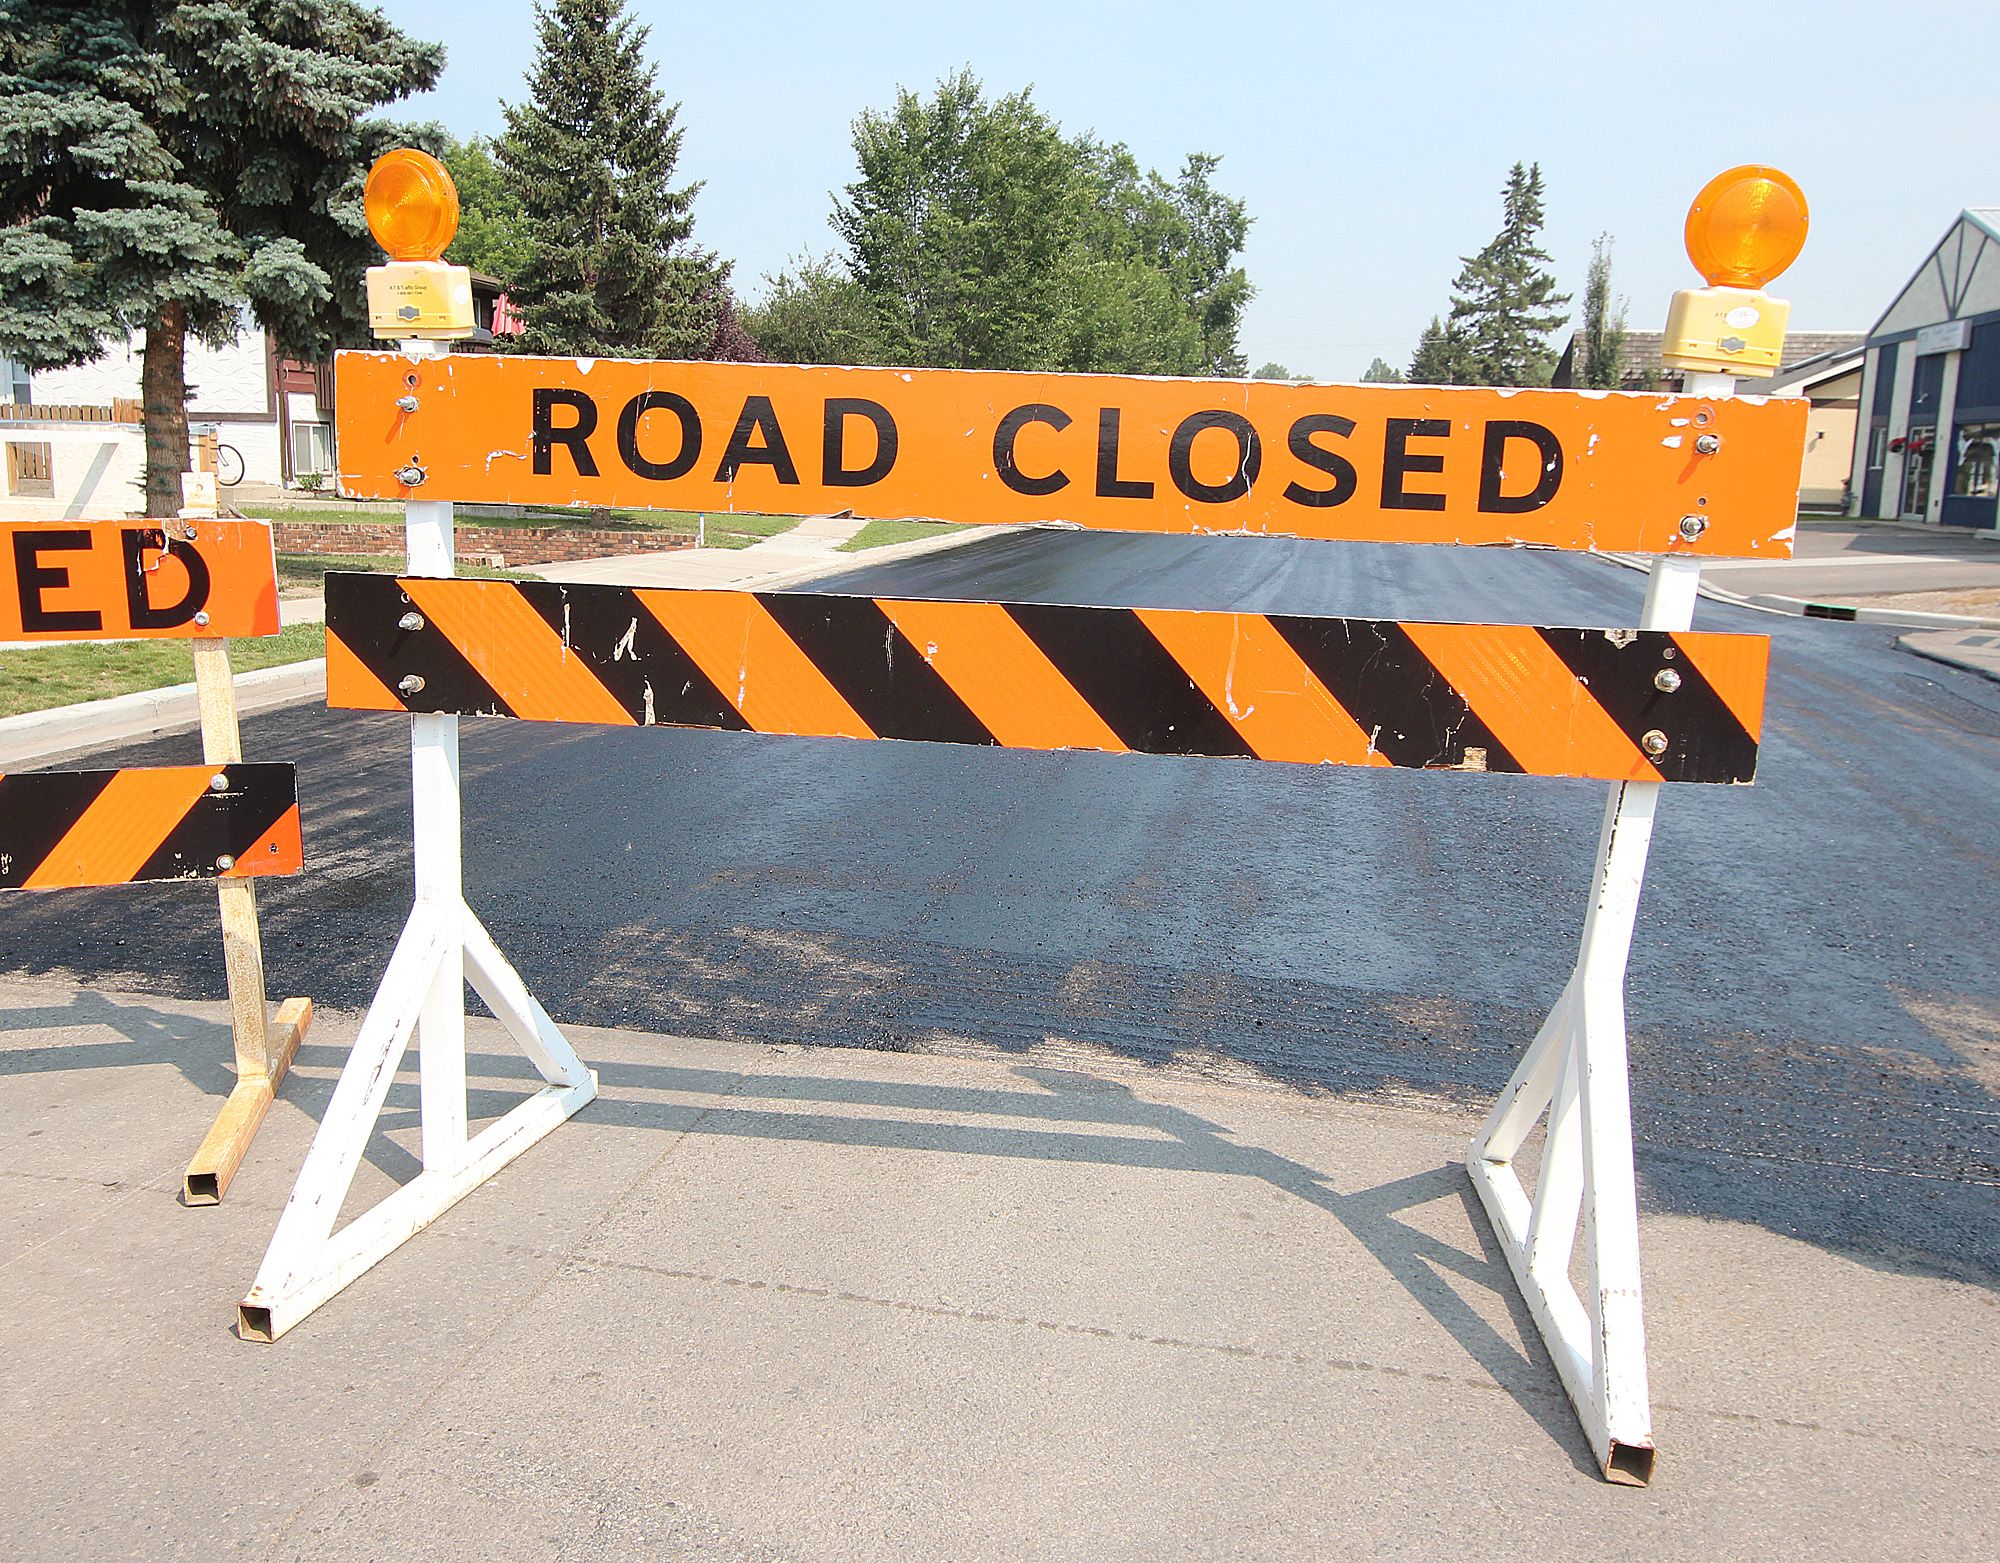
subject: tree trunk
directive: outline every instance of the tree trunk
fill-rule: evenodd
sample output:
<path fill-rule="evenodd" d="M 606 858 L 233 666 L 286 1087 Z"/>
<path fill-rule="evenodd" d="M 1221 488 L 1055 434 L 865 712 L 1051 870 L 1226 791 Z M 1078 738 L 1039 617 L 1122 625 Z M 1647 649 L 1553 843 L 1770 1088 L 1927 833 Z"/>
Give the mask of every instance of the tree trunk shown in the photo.
<path fill-rule="evenodd" d="M 185 375 L 186 315 L 181 303 L 169 303 L 145 332 L 142 375 L 143 421 L 146 452 L 146 516 L 167 519 L 178 515 L 183 501 L 182 476 L 190 464 Z"/>

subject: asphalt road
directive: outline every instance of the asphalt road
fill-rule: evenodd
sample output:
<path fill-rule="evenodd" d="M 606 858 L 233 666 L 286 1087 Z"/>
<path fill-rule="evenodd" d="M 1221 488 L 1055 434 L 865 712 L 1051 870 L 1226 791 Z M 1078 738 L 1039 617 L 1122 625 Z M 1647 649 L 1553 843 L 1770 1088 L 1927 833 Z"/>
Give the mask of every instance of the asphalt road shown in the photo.
<path fill-rule="evenodd" d="M 1237 761 L 1066 755 L 468 720 L 464 734 L 469 899 L 557 1018 L 695 1035 L 931 1051 L 1048 1045 L 1347 1095 L 1408 1094 L 1479 1105 L 1501 1085 L 1572 960 L 1605 787 L 1486 775 L 1329 771 Z M 1704 604 L 1696 623 L 1773 635 L 1772 699 L 1757 786 L 1672 788 L 1665 795 L 1631 972 L 1629 1008 L 1642 1191 L 1648 1206 L 1758 1223 L 1894 1269 L 2000 1283 L 2000 980 L 1992 959 L 2000 849 L 2000 686 L 1898 652 L 1887 629 L 1765 616 Z M 1591 558 L 1489 551 L 1029 533 L 857 573 L 815 588 L 1097 603 L 1594 624 L 1635 623 L 1642 578 Z M 366 1004 L 409 903 L 405 722 L 307 706 L 251 720 L 248 753 L 300 764 L 309 871 L 262 887 L 271 989 L 347 1008 Z M 224 992 L 211 894 L 178 886 L 7 898 L 0 906 L 0 968 L 195 997 Z M 195 758 L 191 736 L 103 755 L 106 764 Z"/>

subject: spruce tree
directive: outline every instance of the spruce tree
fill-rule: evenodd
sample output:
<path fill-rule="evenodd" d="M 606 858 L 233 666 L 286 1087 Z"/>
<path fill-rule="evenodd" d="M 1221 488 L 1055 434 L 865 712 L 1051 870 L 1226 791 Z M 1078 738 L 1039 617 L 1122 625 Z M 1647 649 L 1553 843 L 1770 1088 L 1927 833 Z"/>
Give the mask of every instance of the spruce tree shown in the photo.
<path fill-rule="evenodd" d="M 672 358 L 705 357 L 723 324 L 727 267 L 692 243 L 692 201 L 700 185 L 674 186 L 673 177 L 684 132 L 674 125 L 679 106 L 665 104 L 643 52 L 650 30 L 626 15 L 624 0 L 545 0 L 536 10 L 539 41 L 526 104 L 505 106 L 507 129 L 495 149 L 529 219 L 529 250 L 508 291 L 521 308 L 527 331 L 515 343 L 530 352 Z"/>
<path fill-rule="evenodd" d="M 1457 323 L 1444 323 L 1434 315 L 1421 335 L 1406 377 L 1409 382 L 1417 384 L 1448 385 L 1468 383 L 1468 345 Z"/>
<path fill-rule="evenodd" d="M 1626 302 L 1620 299 L 1614 308 L 1611 293 L 1610 235 L 1603 234 L 1594 242 L 1592 259 L 1588 270 L 1583 301 L 1580 350 L 1582 358 L 1578 383 L 1585 388 L 1616 389 L 1622 384 Z"/>
<path fill-rule="evenodd" d="M 378 11 L 344 0 L 39 0 L 0 7 L 0 350 L 33 369 L 83 362 L 142 329 L 147 512 L 175 515 L 188 462 L 185 369 L 186 335 L 221 344 L 237 332 L 246 306 L 288 355 L 320 356 L 337 341 L 365 339 L 362 270 L 380 257 L 366 233 L 359 193 L 369 162 L 401 138 L 395 126 L 362 117 L 373 108 L 433 84 L 444 61 L 441 48 L 403 36 Z"/>
<path fill-rule="evenodd" d="M 1503 223 L 1493 240 L 1475 256 L 1463 258 L 1463 267 L 1453 285 L 1450 325 L 1465 339 L 1465 355 L 1458 383 L 1497 386 L 1546 386 L 1557 357 L 1547 340 L 1565 321 L 1569 296 L 1556 293 L 1548 256 L 1536 243 L 1543 221 L 1543 186 L 1538 163 L 1524 167 L 1518 162 L 1512 167 L 1503 197 Z"/>

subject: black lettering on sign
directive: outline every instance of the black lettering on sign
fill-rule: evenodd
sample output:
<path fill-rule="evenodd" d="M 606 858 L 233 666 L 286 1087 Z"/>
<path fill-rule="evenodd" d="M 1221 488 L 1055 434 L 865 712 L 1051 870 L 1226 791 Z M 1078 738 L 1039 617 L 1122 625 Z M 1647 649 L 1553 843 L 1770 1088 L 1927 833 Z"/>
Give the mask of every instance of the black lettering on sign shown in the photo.
<path fill-rule="evenodd" d="M 1564 459 L 1561 445 L 1553 432 L 1541 425 L 1528 421 L 1496 420 L 1486 426 L 1481 472 L 1479 511 L 1494 513 L 1524 513 L 1542 508 L 1554 497 L 1562 480 Z M 1536 446 L 1540 459 L 1537 481 L 1527 493 L 1506 496 L 1500 492 L 1506 445 L 1511 440 L 1523 440 Z"/>
<path fill-rule="evenodd" d="M 771 467 L 778 481 L 790 485 L 799 484 L 799 478 L 772 403 L 768 397 L 754 395 L 747 397 L 716 473 L 716 482 L 732 482 L 743 466 L 759 464 Z M 762 435 L 763 444 L 751 444 L 752 434 Z"/>
<path fill-rule="evenodd" d="M 189 623 L 205 605 L 211 593 L 211 575 L 205 560 L 191 547 L 171 551 L 164 533 L 156 529 L 127 529 L 122 532 L 124 575 L 131 628 L 138 629 L 166 629 Z M 170 555 L 180 561 L 187 574 L 187 589 L 178 603 L 162 606 L 152 603 L 149 586 L 158 566 L 149 568 L 144 557 L 149 551 Z"/>
<path fill-rule="evenodd" d="M 1118 463 L 1121 409 L 1104 407 L 1099 413 L 1099 433 L 1096 472 L 1096 493 L 1099 497 L 1150 498 L 1154 492 L 1154 484 L 1149 480 L 1122 479 L 1117 472 Z"/>
<path fill-rule="evenodd" d="M 1439 511 L 1446 509 L 1446 496 L 1435 493 L 1410 493 L 1405 488 L 1406 477 L 1413 474 L 1442 472 L 1444 464 L 1443 454 L 1415 453 L 1408 450 L 1409 439 L 1447 438 L 1450 431 L 1449 420 L 1390 418 L 1388 422 L 1382 481 L 1381 502 L 1383 509 Z"/>
<path fill-rule="evenodd" d="M 532 400 L 532 471 L 538 475 L 550 475 L 552 470 L 552 448 L 559 443 L 567 450 L 577 476 L 598 476 L 598 468 L 586 442 L 595 429 L 599 417 L 594 401 L 582 391 L 558 388 L 536 388 Z M 574 423 L 558 428 L 553 421 L 554 409 L 565 406 L 576 414 Z"/>
<path fill-rule="evenodd" d="M 1067 486 L 1070 478 L 1059 468 L 1044 476 L 1034 476 L 1021 471 L 1016 463 L 1015 444 L 1022 429 L 1030 423 L 1044 424 L 1060 432 L 1068 427 L 1073 420 L 1067 412 L 1048 404 L 1027 404 L 1011 410 L 1001 418 L 995 433 L 993 451 L 996 472 L 1006 486 L 1019 493 L 1036 496 L 1052 494 Z"/>
<path fill-rule="evenodd" d="M 1292 455 L 1308 466 L 1333 478 L 1333 486 L 1328 489 L 1309 489 L 1295 481 L 1288 484 L 1283 493 L 1286 500 L 1310 508 L 1330 508 L 1342 504 L 1354 494 L 1357 484 L 1357 475 L 1352 463 L 1343 456 L 1313 444 L 1315 434 L 1333 434 L 1344 438 L 1352 434 L 1355 427 L 1353 420 L 1334 414 L 1308 414 L 1295 421 L 1288 435 L 1288 447 Z"/>
<path fill-rule="evenodd" d="M 878 402 L 861 398 L 829 398 L 825 405 L 823 437 L 823 482 L 828 486 L 865 486 L 881 480 L 892 470 L 898 455 L 898 432 L 890 412 Z M 851 417 L 865 418 L 874 425 L 876 445 L 874 457 L 866 466 L 854 469 L 846 468 L 844 444 L 846 422 Z"/>
<path fill-rule="evenodd" d="M 45 589 L 67 587 L 70 583 L 69 571 L 61 566 L 43 566 L 37 556 L 44 552 L 67 551 L 88 552 L 92 545 L 91 534 L 82 528 L 40 532 L 18 531 L 12 537 L 23 631 L 33 633 L 91 632 L 103 629 L 101 613 L 94 610 L 57 610 L 44 607 L 41 595 Z"/>
<path fill-rule="evenodd" d="M 683 477 L 693 468 L 700 454 L 702 443 L 702 428 L 698 412 L 687 399 L 671 391 L 647 389 L 631 399 L 621 412 L 617 434 L 620 457 L 630 471 L 643 478 L 665 481 Z M 656 410 L 671 411 L 680 423 L 680 443 L 673 457 L 665 462 L 648 459 L 640 451 L 638 443 L 640 422 L 647 413 Z"/>
<path fill-rule="evenodd" d="M 1204 503 L 1221 503 L 1247 496 L 1261 469 L 1261 440 L 1255 428 L 1247 419 L 1230 411 L 1206 410 L 1189 415 L 1175 430 L 1170 442 L 1168 463 L 1170 475 L 1176 487 L 1189 498 Z M 1194 477 L 1190 456 L 1196 436 L 1211 428 L 1229 433 L 1237 444 L 1237 457 L 1233 472 L 1222 484 L 1204 484 Z"/>

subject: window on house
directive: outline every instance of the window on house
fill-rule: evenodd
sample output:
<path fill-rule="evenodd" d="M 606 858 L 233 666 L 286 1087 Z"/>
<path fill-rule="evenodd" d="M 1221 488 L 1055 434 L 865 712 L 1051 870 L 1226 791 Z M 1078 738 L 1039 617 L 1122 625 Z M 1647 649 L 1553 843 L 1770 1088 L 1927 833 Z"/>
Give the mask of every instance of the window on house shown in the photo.
<path fill-rule="evenodd" d="M 1888 429 L 1886 424 L 1875 424 L 1871 430 L 1868 449 L 1867 466 L 1871 469 L 1879 469 L 1884 466 L 1888 447 Z"/>
<path fill-rule="evenodd" d="M 332 473 L 334 466 L 332 452 L 332 431 L 330 425 L 314 422 L 294 422 L 291 426 L 292 454 L 292 470 L 295 475 Z"/>
<path fill-rule="evenodd" d="M 2000 422 L 1958 425 L 1955 441 L 1957 457 L 1951 492 L 1958 497 L 1991 498 L 2000 495 Z"/>

